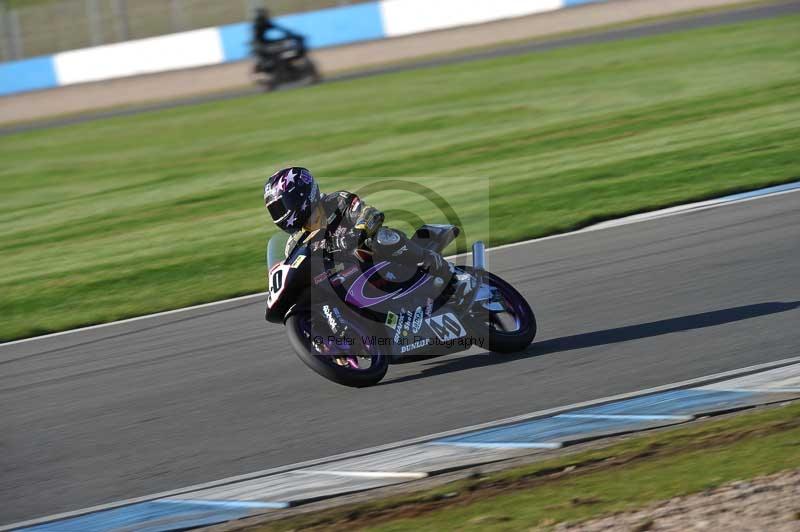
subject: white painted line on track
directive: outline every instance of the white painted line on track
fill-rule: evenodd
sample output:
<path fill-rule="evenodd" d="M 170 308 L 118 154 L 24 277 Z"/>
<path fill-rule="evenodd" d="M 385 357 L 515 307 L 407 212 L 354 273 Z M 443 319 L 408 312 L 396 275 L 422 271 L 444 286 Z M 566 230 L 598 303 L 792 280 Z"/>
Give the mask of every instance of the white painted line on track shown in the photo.
<path fill-rule="evenodd" d="M 322 465 L 346 459 L 355 458 L 380 452 L 423 443 L 439 446 L 443 443 L 432 441 L 463 434 L 535 419 L 553 416 L 584 408 L 665 391 L 690 387 L 799 363 L 800 356 L 790 358 L 755 365 L 655 387 L 544 410 L 415 438 L 337 455 L 269 469 L 169 491 L 44 517 L 0 527 L 0 532 L 8 531 L 16 529 L 139 503 L 168 498 L 177 499 L 180 495 L 273 475 Z M 529 444 L 468 444 L 473 447 L 480 445 L 504 445 L 507 449 L 511 445 L 531 445 Z M 458 444 L 464 446 L 460 441 L 448 445 Z"/>
<path fill-rule="evenodd" d="M 694 416 L 659 415 L 638 415 L 616 414 L 561 414 L 556 417 L 558 418 L 575 419 L 593 419 L 616 420 L 650 421 L 666 420 L 685 421 L 690 421 L 694 419 Z"/>
<path fill-rule="evenodd" d="M 693 212 L 787 194 L 800 191 L 800 187 L 795 189 L 757 195 L 759 191 L 752 191 L 753 196 L 731 201 L 726 199 L 727 195 L 720 198 L 673 207 L 607 221 L 574 231 L 487 248 L 486 252 L 494 252 L 532 244 L 554 239 L 573 236 L 587 232 L 618 227 L 686 213 Z M 95 325 L 88 326 L 44 335 L 1 343 L 0 348 L 41 340 L 83 332 L 155 318 L 221 305 L 251 300 L 266 297 L 267 291 L 258 293 L 166 311 Z M 470 256 L 471 252 L 448 256 L 450 260 L 457 258 Z M 775 187 L 769 187 L 761 190 L 768 190 Z M 790 184 L 800 186 L 799 182 Z"/>
<path fill-rule="evenodd" d="M 206 506 L 217 506 L 221 508 L 242 508 L 265 509 L 284 509 L 289 507 L 288 503 L 279 502 L 275 503 L 271 502 L 247 501 L 224 501 L 202 500 L 180 499 L 164 499 L 158 501 L 159 503 L 178 504 L 184 504 Z"/>
<path fill-rule="evenodd" d="M 800 388 L 732 388 L 728 389 L 720 387 L 721 388 L 714 388 L 715 391 L 722 391 L 737 392 L 750 393 L 765 394 L 769 393 L 773 394 L 792 393 L 800 393 Z"/>
<path fill-rule="evenodd" d="M 754 191 L 752 196 L 743 197 L 733 200 L 729 200 L 725 197 L 677 206 L 660 210 L 647 212 L 625 217 L 598 223 L 580 230 L 585 232 L 617 227 L 691 212 L 697 212 L 728 205 L 742 203 L 759 199 L 778 196 L 795 192 L 800 191 L 800 187 L 787 190 L 783 190 L 772 192 L 767 192 L 761 195 L 754 195 L 759 191 Z M 769 187 L 767 190 L 775 187 Z"/>
<path fill-rule="evenodd" d="M 299 470 L 292 472 L 297 474 L 312 475 L 321 475 L 345 477 L 355 478 L 378 479 L 386 478 L 409 479 L 420 479 L 428 477 L 428 473 L 420 472 L 392 472 L 370 471 L 339 471 L 317 470 Z"/>
<path fill-rule="evenodd" d="M 487 248 L 487 251 L 498 251 L 550 240 L 573 236 L 588 232 L 614 228 L 694 212 L 743 203 L 751 201 L 779 196 L 796 192 L 800 192 L 800 188 L 789 190 L 763 194 L 731 201 L 725 200 L 726 196 L 720 198 L 666 208 L 598 223 L 578 230 L 554 235 Z M 447 258 L 465 257 L 472 254 L 469 252 Z M 753 191 L 754 195 L 760 191 Z M 798 181 L 796 185 L 800 186 Z"/>
<path fill-rule="evenodd" d="M 485 443 L 477 442 L 454 442 L 443 441 L 441 442 L 431 442 L 431 445 L 489 449 L 537 449 L 554 450 L 562 448 L 563 444 L 556 442 L 552 443 L 548 442 L 540 442 L 516 443 L 510 442 L 506 443 L 502 442 Z"/>
<path fill-rule="evenodd" d="M 28 338 L 8 342 L 0 344 L 0 348 L 34 341 L 51 339 L 57 337 L 100 329 L 118 325 L 122 325 L 135 322 L 201 309 L 208 308 L 220 305 L 246 301 L 261 297 L 266 297 L 267 293 L 263 293 L 251 294 L 234 298 L 206 303 L 157 313 L 139 316 L 111 322 L 94 325 Z"/>

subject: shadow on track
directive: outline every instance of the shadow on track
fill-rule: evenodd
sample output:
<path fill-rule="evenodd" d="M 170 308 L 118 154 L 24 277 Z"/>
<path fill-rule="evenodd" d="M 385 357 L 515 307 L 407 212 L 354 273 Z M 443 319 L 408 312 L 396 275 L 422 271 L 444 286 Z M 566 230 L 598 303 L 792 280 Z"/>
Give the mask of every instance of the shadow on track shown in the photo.
<path fill-rule="evenodd" d="M 625 342 L 659 336 L 667 334 L 711 327 L 793 310 L 800 307 L 800 302 L 770 302 L 742 306 L 616 328 L 557 338 L 532 344 L 526 351 L 511 355 L 491 355 L 486 352 L 460 358 L 430 362 L 420 373 L 406 376 L 397 379 L 384 381 L 382 385 L 393 384 L 465 370 L 505 363 L 525 358 Z"/>

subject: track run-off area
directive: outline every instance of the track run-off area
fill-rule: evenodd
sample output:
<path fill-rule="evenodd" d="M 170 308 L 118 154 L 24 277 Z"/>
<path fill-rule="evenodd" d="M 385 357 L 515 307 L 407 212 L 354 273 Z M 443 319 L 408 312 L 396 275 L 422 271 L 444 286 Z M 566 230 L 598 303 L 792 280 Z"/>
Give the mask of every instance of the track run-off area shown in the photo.
<path fill-rule="evenodd" d="M 490 251 L 488 267 L 518 287 L 537 311 L 541 333 L 530 350 L 515 356 L 497 356 L 478 351 L 392 367 L 382 385 L 358 391 L 336 386 L 308 371 L 291 351 L 282 328 L 263 322 L 263 297 L 254 297 L 0 346 L 0 403 L 2 407 L 0 498 L 0 525 L 83 508 L 479 424 L 797 356 L 800 343 L 800 193 L 788 192 L 673 215 L 533 241 Z"/>
<path fill-rule="evenodd" d="M 387 65 L 352 67 L 324 78 L 323 83 L 334 83 L 388 74 L 537 52 L 544 52 L 562 48 L 625 40 L 789 15 L 800 12 L 800 3 L 796 0 L 783 0 L 772 3 L 738 6 L 734 4 L 720 11 L 688 13 L 682 16 L 680 10 L 673 13 L 676 19 L 654 20 L 624 24 L 625 16 L 617 22 L 624 27 L 589 28 L 585 34 L 551 36 L 529 42 L 503 43 L 493 38 L 488 48 L 471 50 L 467 47 L 472 41 L 464 35 L 437 32 L 412 37 L 420 41 L 413 44 L 402 40 L 394 40 L 396 46 L 413 49 L 427 49 L 431 55 Z M 60 127 L 116 117 L 132 115 L 217 101 L 231 100 L 260 93 L 260 89 L 252 86 L 223 90 L 218 86 L 220 80 L 232 77 L 244 79 L 250 67 L 248 61 L 234 64 L 156 74 L 68 88 L 69 93 L 75 91 L 79 100 L 98 102 L 107 99 L 109 91 L 137 99 L 144 93 L 155 90 L 162 96 L 146 104 L 116 101 L 117 108 L 79 112 L 61 111 L 29 121 L 21 117 L 10 121 L 0 113 L 0 126 L 0 137 L 21 132 Z M 209 87 L 207 93 L 179 98 L 164 94 L 165 88 L 178 84 L 185 91 L 189 85 L 195 92 L 203 79 L 212 79 L 213 88 Z M 516 25 L 519 19 L 510 19 L 490 24 L 456 29 L 470 36 L 475 30 L 505 35 L 510 31 L 504 24 Z M 37 99 L 38 94 L 20 95 L 20 106 L 38 108 L 35 114 L 50 105 L 59 105 Z M 383 57 L 393 55 L 390 50 L 378 49 L 352 54 L 364 61 L 371 56 Z M 76 99 L 75 95 L 65 96 L 56 92 L 49 92 L 53 97 L 48 99 L 61 103 Z M 584 5 L 581 9 L 608 9 L 609 5 L 599 3 Z M 440 57 L 434 52 L 441 39 L 449 40 L 442 52 Z M 453 51 L 451 42 L 462 42 L 465 49 Z M 604 16 L 596 13 L 588 18 L 602 20 Z M 171 79 L 178 76 L 183 77 L 183 82 Z M 294 90 L 299 87 L 290 87 L 282 90 Z M 32 102 L 26 101 L 27 96 L 33 98 Z M 88 98 L 85 91 L 93 91 Z"/>

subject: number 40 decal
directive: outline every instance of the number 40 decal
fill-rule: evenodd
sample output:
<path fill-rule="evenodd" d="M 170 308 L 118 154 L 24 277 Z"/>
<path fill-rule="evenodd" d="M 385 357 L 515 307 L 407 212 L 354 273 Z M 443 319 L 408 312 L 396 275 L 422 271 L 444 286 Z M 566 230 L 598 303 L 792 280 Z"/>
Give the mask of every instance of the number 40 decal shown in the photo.
<path fill-rule="evenodd" d="M 441 341 L 449 341 L 464 337 L 467 333 L 458 319 L 451 313 L 431 317 L 427 321 L 427 323 Z"/>
<path fill-rule="evenodd" d="M 272 277 L 271 288 L 274 293 L 277 294 L 281 291 L 283 279 L 283 271 L 279 269 L 274 273 Z"/>

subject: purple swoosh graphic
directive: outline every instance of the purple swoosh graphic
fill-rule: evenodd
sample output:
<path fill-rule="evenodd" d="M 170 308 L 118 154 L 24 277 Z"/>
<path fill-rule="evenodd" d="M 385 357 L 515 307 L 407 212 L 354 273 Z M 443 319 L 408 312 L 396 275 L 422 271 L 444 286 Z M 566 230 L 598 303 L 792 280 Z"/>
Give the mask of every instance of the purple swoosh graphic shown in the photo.
<path fill-rule="evenodd" d="M 383 269 L 390 264 L 387 260 L 375 265 L 360 276 L 351 286 L 345 298 L 345 302 L 360 308 L 367 308 L 378 304 L 393 298 L 398 299 L 407 295 L 413 292 L 430 280 L 431 276 L 427 275 L 418 280 L 412 287 L 405 291 L 401 289 L 391 293 L 378 297 L 373 298 L 365 295 L 364 290 L 369 280 L 374 274 Z"/>
<path fill-rule="evenodd" d="M 433 277 L 427 274 L 415 282 L 409 289 L 398 295 L 393 298 L 395 299 L 399 299 L 408 295 L 415 291 L 429 281 Z"/>

